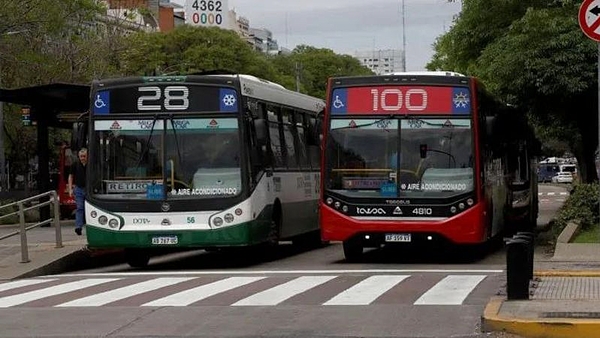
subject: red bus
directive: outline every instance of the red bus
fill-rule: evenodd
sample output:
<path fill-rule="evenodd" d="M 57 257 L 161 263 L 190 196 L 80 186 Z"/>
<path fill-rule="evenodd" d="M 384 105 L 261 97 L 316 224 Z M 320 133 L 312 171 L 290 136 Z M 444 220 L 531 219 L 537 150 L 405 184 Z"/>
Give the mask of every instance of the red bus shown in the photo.
<path fill-rule="evenodd" d="M 62 142 L 59 146 L 58 176 L 56 189 L 60 200 L 60 210 L 61 218 L 71 218 L 74 214 L 76 207 L 74 196 L 69 196 L 67 187 L 68 183 L 68 178 L 74 158 L 70 147 L 66 142 Z"/>
<path fill-rule="evenodd" d="M 475 78 L 447 72 L 425 72 L 355 77 L 335 77 L 329 79 L 323 132 L 320 219 L 322 239 L 326 241 L 342 241 L 346 260 L 354 260 L 360 257 L 365 247 L 378 247 L 383 244 L 444 241 L 456 244 L 481 244 L 503 232 L 509 220 L 515 229 L 525 229 L 532 224 L 511 221 L 524 218 L 534 222 L 537 214 L 537 182 L 531 178 L 537 177 L 532 169 L 534 151 L 527 151 L 534 133 L 524 134 L 519 131 L 529 130 L 525 119 L 510 119 L 516 110 L 495 100 Z"/>

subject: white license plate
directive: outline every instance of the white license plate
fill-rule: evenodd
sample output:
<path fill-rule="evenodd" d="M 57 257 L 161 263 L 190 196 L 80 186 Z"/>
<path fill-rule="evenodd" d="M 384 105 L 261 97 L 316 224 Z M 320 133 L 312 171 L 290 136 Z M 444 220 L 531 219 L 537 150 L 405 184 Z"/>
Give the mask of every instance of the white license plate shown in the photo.
<path fill-rule="evenodd" d="M 178 237 L 176 236 L 154 236 L 156 237 L 152 237 L 152 244 L 155 245 L 174 245 L 178 244 Z"/>
<path fill-rule="evenodd" d="M 385 237 L 385 241 L 388 242 L 411 242 L 411 234 L 386 234 Z"/>

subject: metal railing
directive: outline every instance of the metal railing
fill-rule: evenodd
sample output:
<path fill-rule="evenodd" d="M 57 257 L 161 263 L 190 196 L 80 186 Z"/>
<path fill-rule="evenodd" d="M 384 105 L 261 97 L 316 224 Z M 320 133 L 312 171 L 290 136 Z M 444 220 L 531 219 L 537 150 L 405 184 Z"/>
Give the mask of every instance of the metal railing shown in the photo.
<path fill-rule="evenodd" d="M 0 237 L 1 240 L 15 236 L 20 234 L 21 242 L 21 262 L 26 263 L 30 261 L 28 253 L 27 236 L 26 232 L 31 229 L 35 228 L 42 225 L 53 223 L 55 228 L 56 236 L 56 248 L 63 248 L 60 220 L 59 198 L 56 191 L 52 190 L 47 192 L 5 205 L 0 206 L 0 211 L 6 208 L 10 208 L 17 206 L 19 210 L 0 216 L 0 220 L 17 214 L 19 218 L 20 230 Z M 49 205 L 52 204 L 54 217 L 44 220 L 32 225 L 26 226 L 25 219 L 25 212 L 31 210 Z M 48 201 L 40 202 L 41 199 L 48 196 L 51 198 Z M 24 205 L 29 202 L 39 202 L 30 206 L 26 206 Z"/>

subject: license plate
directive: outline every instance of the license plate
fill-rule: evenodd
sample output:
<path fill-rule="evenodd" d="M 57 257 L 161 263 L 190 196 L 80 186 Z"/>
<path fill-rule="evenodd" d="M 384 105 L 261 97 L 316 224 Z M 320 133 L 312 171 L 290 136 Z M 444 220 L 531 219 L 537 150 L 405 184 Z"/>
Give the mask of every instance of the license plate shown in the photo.
<path fill-rule="evenodd" d="M 154 236 L 156 237 L 152 237 L 152 244 L 155 245 L 174 245 L 178 244 L 178 237 L 176 236 Z"/>
<path fill-rule="evenodd" d="M 411 234 L 386 234 L 385 237 L 385 241 L 388 242 L 411 242 Z"/>

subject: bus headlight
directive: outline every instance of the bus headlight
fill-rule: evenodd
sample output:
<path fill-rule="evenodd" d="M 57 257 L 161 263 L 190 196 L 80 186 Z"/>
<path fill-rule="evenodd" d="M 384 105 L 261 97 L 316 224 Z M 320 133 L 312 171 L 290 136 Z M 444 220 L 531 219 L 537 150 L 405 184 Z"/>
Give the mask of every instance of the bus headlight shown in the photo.
<path fill-rule="evenodd" d="M 97 213 L 94 209 L 90 214 L 92 218 L 96 218 L 97 217 Z"/>
<path fill-rule="evenodd" d="M 336 209 L 339 209 L 341 205 L 342 204 L 338 201 L 336 201 L 334 205 Z"/>
<path fill-rule="evenodd" d="M 243 210 L 239 208 L 237 208 L 236 210 L 235 208 L 235 213 L 237 216 L 241 216 L 243 212 Z"/>
<path fill-rule="evenodd" d="M 467 205 L 470 206 L 472 206 L 474 202 L 473 199 L 469 198 L 467 201 Z"/>
<path fill-rule="evenodd" d="M 118 223 L 117 219 L 112 218 L 114 219 L 110 219 L 109 224 L 108 222 L 109 226 L 109 227 L 113 228 L 117 228 L 119 224 L 119 221 Z"/>
<path fill-rule="evenodd" d="M 342 211 L 346 213 L 348 212 L 348 207 L 349 206 L 345 205 L 342 207 Z"/>
<path fill-rule="evenodd" d="M 98 222 L 102 225 L 106 225 L 108 223 L 108 219 L 107 216 L 103 215 L 99 217 Z"/>
<path fill-rule="evenodd" d="M 330 197 L 329 196 L 326 200 L 326 202 L 329 206 L 330 205 L 333 203 L 333 199 Z"/>
<path fill-rule="evenodd" d="M 461 210 L 465 208 L 465 204 L 461 202 L 460 204 L 459 202 L 459 207 Z"/>
<path fill-rule="evenodd" d="M 220 217 L 215 217 L 213 220 L 213 225 L 217 227 L 221 227 L 219 226 L 223 225 L 223 219 Z"/>
<path fill-rule="evenodd" d="M 452 206 L 450 209 L 450 210 L 452 213 L 456 213 L 457 209 L 455 206 Z"/>
<path fill-rule="evenodd" d="M 232 223 L 234 220 L 234 216 L 230 213 L 228 213 L 224 215 L 224 218 L 225 222 L 230 223 Z"/>

